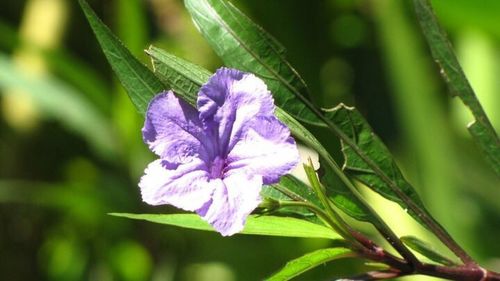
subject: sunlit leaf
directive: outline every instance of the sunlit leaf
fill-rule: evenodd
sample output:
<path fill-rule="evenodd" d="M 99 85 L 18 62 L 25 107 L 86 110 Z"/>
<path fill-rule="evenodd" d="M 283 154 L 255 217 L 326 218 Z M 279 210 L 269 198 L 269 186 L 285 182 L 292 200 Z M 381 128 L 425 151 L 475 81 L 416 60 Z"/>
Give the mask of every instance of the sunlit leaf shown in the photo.
<path fill-rule="evenodd" d="M 221 58 L 227 66 L 253 73 L 261 77 L 265 81 L 275 98 L 277 105 L 291 114 L 296 118 L 302 121 L 317 125 L 324 125 L 311 110 L 302 102 L 308 96 L 308 91 L 304 81 L 284 58 L 284 49 L 271 36 L 228 2 L 224 0 L 186 0 L 185 4 L 197 27 L 214 50 Z"/>
<path fill-rule="evenodd" d="M 127 91 L 131 100 L 140 113 L 144 113 L 151 99 L 165 88 L 159 79 L 143 64 L 133 56 L 130 52 L 97 16 L 87 3 L 83 0 L 78 0 L 81 6 L 93 31 L 97 38 L 105 55 L 121 83 Z"/>
<path fill-rule="evenodd" d="M 412 249 L 433 261 L 444 265 L 451 266 L 457 265 L 455 262 L 437 252 L 432 246 L 414 236 L 404 236 L 399 238 L 403 241 L 405 245 L 406 245 Z"/>
<path fill-rule="evenodd" d="M 315 238 L 334 239 L 341 239 L 341 237 L 332 230 L 323 226 L 302 220 L 289 217 L 265 216 L 252 215 L 247 218 L 245 226 L 241 234 L 273 236 L 292 237 Z M 144 220 L 156 223 L 170 225 L 199 230 L 210 231 L 215 231 L 210 225 L 195 214 L 138 214 L 116 213 L 111 213 L 111 215 L 139 220 Z"/>
<path fill-rule="evenodd" d="M 349 249 L 343 248 L 327 248 L 325 249 L 321 249 L 307 254 L 296 259 L 290 261 L 278 272 L 266 280 L 269 281 L 282 281 L 289 280 L 297 276 L 322 264 L 335 260 L 345 258 L 354 257 L 357 255 Z"/>

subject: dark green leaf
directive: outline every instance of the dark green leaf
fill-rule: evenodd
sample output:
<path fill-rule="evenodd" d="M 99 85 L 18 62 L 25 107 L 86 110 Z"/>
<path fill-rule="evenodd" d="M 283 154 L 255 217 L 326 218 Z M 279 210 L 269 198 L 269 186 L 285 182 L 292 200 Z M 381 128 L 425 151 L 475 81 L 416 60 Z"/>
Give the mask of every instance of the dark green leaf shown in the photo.
<path fill-rule="evenodd" d="M 281 270 L 266 280 L 269 281 L 282 281 L 289 280 L 297 276 L 322 264 L 335 260 L 345 258 L 354 257 L 357 255 L 350 250 L 346 248 L 327 248 L 315 251 L 288 262 Z"/>
<path fill-rule="evenodd" d="M 158 78 L 143 64 L 133 56 L 130 52 L 98 17 L 90 7 L 87 2 L 83 0 L 78 0 L 95 35 L 98 40 L 109 63 L 128 93 L 130 98 L 140 113 L 144 113 L 150 101 L 155 95 L 164 90 L 164 86 Z"/>
<path fill-rule="evenodd" d="M 422 202 L 415 190 L 403 176 L 392 156 L 387 148 L 375 134 L 364 118 L 356 109 L 341 104 L 328 112 L 329 116 L 348 138 L 352 140 L 375 165 L 396 185 L 399 190 L 394 190 L 368 164 L 366 160 L 361 158 L 352 148 L 343 141 L 341 143 L 345 161 L 343 168 L 344 170 L 358 180 L 386 198 L 399 204 L 413 216 L 417 221 L 421 222 L 421 218 L 417 215 L 409 205 L 413 203 L 422 210 L 425 210 Z M 402 196 L 408 197 L 412 202 L 407 202 Z"/>
<path fill-rule="evenodd" d="M 318 199 L 311 188 L 300 180 L 291 175 L 286 175 L 281 177 L 280 182 L 269 186 L 264 186 L 260 194 L 264 197 L 279 201 L 295 201 L 308 202 L 319 207 L 320 207 Z M 315 215 L 312 211 L 304 207 L 283 207 L 278 210 L 279 213 L 289 213 L 301 215 L 303 217 L 312 219 Z"/>
<path fill-rule="evenodd" d="M 290 200 L 308 202 L 313 204 L 317 206 L 320 206 L 319 200 L 311 188 L 300 180 L 295 177 L 291 175 L 286 175 L 281 178 L 279 183 L 269 186 L 266 190 L 276 190 L 273 192 L 269 191 L 265 191 L 263 194 L 268 196 L 273 199 L 278 200 Z"/>
<path fill-rule="evenodd" d="M 413 0 L 419 22 L 431 51 L 432 55 L 441 68 L 441 72 L 453 95 L 457 95 L 471 112 L 475 119 L 468 127 L 469 131 L 496 173 L 500 177 L 500 140 L 496 132 L 488 118 L 475 94 L 462 69 L 454 53 L 450 42 L 448 41 L 446 33 L 439 24 L 428 0 Z"/>
<path fill-rule="evenodd" d="M 247 219 L 245 226 L 241 234 L 290 237 L 316 238 L 333 239 L 341 239 L 341 237 L 332 230 L 323 226 L 302 220 L 288 217 L 262 216 L 251 215 Z M 215 231 L 210 225 L 195 214 L 139 214 L 113 213 L 111 215 L 133 219 L 150 221 L 151 222 L 176 226 L 193 229 L 208 231 Z"/>
<path fill-rule="evenodd" d="M 307 95 L 307 88 L 304 81 L 283 57 L 284 50 L 276 41 L 260 27 L 245 16 L 230 3 L 224 0 L 186 0 L 185 4 L 197 27 L 215 51 L 222 59 L 227 66 L 256 74 L 264 80 L 273 94 L 277 105 L 289 112 L 296 118 L 302 121 L 317 125 L 324 125 L 311 110 L 304 103 Z"/>
<path fill-rule="evenodd" d="M 481 122 L 475 121 L 468 126 L 468 130 L 472 136 L 474 136 L 476 142 L 487 160 L 493 168 L 497 175 L 500 177 L 500 148 L 499 141 L 495 133 L 494 135 L 486 126 L 484 126 Z"/>
<path fill-rule="evenodd" d="M 446 257 L 437 252 L 433 247 L 429 245 L 425 242 L 413 236 L 404 236 L 400 238 L 407 246 L 431 260 L 444 265 L 449 266 L 454 266 L 458 264 Z"/>
<path fill-rule="evenodd" d="M 375 134 L 364 118 L 355 108 L 351 108 L 342 104 L 330 111 L 332 119 L 347 136 L 354 141 L 357 146 L 383 171 L 387 173 L 391 180 L 395 182 L 414 202 L 421 205 L 421 201 L 413 188 L 404 178 L 401 172 L 397 166 L 389 151 L 382 142 Z M 353 151 L 351 147 L 342 142 L 342 149 L 345 159 L 345 163 L 343 169 L 353 175 L 362 182 L 376 191 L 388 199 L 398 202 L 402 200 L 397 196 L 386 183 L 379 179 L 379 177 L 358 154 Z"/>
<path fill-rule="evenodd" d="M 151 46 L 146 52 L 151 58 L 155 74 L 168 89 L 172 89 L 177 94 L 193 106 L 196 106 L 196 101 L 199 89 L 204 83 L 206 83 L 212 74 L 207 70 L 197 65 L 177 57 L 161 49 Z"/>

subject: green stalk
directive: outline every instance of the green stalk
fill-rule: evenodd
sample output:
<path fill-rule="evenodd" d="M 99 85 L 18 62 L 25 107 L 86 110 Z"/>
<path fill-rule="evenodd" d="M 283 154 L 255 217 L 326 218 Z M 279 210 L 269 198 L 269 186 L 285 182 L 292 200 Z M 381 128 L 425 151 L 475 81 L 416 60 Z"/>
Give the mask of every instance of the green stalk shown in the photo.
<path fill-rule="evenodd" d="M 419 266 L 421 263 L 409 249 L 401 242 L 397 236 L 362 196 L 357 189 L 337 164 L 328 152 L 319 142 L 316 138 L 309 133 L 301 124 L 286 113 L 278 108 L 275 113 L 278 118 L 287 124 L 288 124 L 294 136 L 305 144 L 316 149 L 320 157 L 324 159 L 326 163 L 339 178 L 345 186 L 349 189 L 352 194 L 367 211 L 371 214 L 372 218 L 371 222 L 376 229 L 391 246 L 412 266 Z M 346 135 L 343 136 L 348 139 Z"/>
<path fill-rule="evenodd" d="M 303 164 L 303 166 L 310 184 L 313 189 L 320 200 L 324 208 L 326 214 L 330 222 L 332 227 L 343 237 L 347 240 L 355 241 L 345 226 L 345 224 L 336 212 L 332 209 L 328 199 L 325 194 L 324 188 L 321 185 L 318 179 L 315 171 L 312 165 L 311 159 L 309 159 L 309 164 Z"/>

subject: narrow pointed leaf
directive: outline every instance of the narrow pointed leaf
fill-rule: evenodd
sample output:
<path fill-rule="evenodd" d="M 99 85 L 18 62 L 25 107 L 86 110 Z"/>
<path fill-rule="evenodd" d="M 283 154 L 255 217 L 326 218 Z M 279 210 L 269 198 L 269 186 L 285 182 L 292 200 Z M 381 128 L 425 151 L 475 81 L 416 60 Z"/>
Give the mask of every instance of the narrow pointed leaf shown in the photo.
<path fill-rule="evenodd" d="M 463 103 L 471 112 L 475 119 L 468 127 L 470 133 L 497 175 L 500 176 L 500 139 L 483 109 L 461 67 L 444 30 L 440 26 L 436 17 L 428 0 L 413 0 L 417 17 L 432 54 L 433 57 L 440 67 L 445 81 L 450 89 L 452 95 L 459 97 Z"/>
<path fill-rule="evenodd" d="M 131 53 L 98 17 L 90 7 L 87 2 L 83 0 L 78 0 L 96 37 L 105 55 L 113 70 L 118 77 L 121 83 L 127 91 L 131 100 L 141 114 L 145 112 L 151 98 L 160 92 L 165 88 L 159 79 L 143 64 L 136 58 Z"/>
<path fill-rule="evenodd" d="M 493 169 L 499 178 L 500 176 L 500 143 L 495 131 L 491 130 L 479 121 L 474 121 L 473 123 L 469 124 L 467 128 L 470 133 L 474 138 L 474 140 L 481 150 L 484 156 L 490 164 Z"/>
<path fill-rule="evenodd" d="M 284 58 L 284 50 L 276 41 L 260 27 L 245 16 L 230 3 L 224 0 L 186 0 L 185 4 L 196 26 L 215 51 L 228 67 L 232 67 L 256 74 L 264 80 L 273 94 L 278 106 L 290 113 L 299 120 L 316 125 L 324 125 L 302 101 L 308 96 L 308 91 L 304 81 Z"/>
<path fill-rule="evenodd" d="M 354 142 L 374 164 L 376 164 L 385 175 L 397 186 L 398 190 L 393 190 L 381 176 L 370 167 L 367 162 L 358 155 L 352 148 L 343 141 L 341 143 L 345 161 L 343 169 L 352 176 L 384 197 L 399 204 L 413 216 L 417 221 L 422 222 L 420 218 L 410 205 L 413 204 L 426 212 L 422 202 L 417 193 L 411 185 L 404 177 L 388 149 L 376 135 L 363 117 L 356 109 L 341 104 L 328 112 L 331 118 L 336 123 L 346 136 Z M 407 200 L 403 197 L 409 198 Z"/>
<path fill-rule="evenodd" d="M 413 236 L 404 236 L 400 238 L 404 243 L 406 245 L 412 249 L 426 257 L 431 260 L 444 265 L 449 266 L 456 266 L 457 263 L 444 256 L 439 253 L 431 246 L 425 242 Z"/>
<path fill-rule="evenodd" d="M 327 248 L 325 249 L 321 249 L 307 254 L 296 259 L 290 261 L 278 272 L 266 280 L 269 281 L 281 281 L 290 280 L 295 277 L 305 272 L 325 263 L 335 260 L 345 258 L 354 257 L 357 255 L 349 249 L 345 248 Z"/>
<path fill-rule="evenodd" d="M 342 238 L 332 230 L 326 227 L 302 220 L 288 217 L 264 216 L 251 215 L 247 219 L 244 229 L 240 234 L 291 237 L 313 238 L 334 239 L 334 240 Z M 210 225 L 195 214 L 139 214 L 117 213 L 112 213 L 111 215 L 132 219 L 150 221 L 150 222 L 206 231 L 215 231 Z"/>

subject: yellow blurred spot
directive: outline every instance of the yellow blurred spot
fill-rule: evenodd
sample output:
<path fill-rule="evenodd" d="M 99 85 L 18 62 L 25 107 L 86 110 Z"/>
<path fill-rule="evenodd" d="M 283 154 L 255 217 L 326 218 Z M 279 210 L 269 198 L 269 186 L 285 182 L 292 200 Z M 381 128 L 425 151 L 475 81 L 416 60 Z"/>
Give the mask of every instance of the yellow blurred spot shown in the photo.
<path fill-rule="evenodd" d="M 31 0 L 26 3 L 24 15 L 19 30 L 21 45 L 14 53 L 13 60 L 22 72 L 39 77 L 47 72 L 47 66 L 41 50 L 49 50 L 57 48 L 60 42 L 67 17 L 67 4 L 65 0 Z M 14 128 L 21 130 L 30 130 L 36 126 L 38 122 L 38 112 L 36 106 L 31 98 L 25 93 L 17 89 L 7 89 L 4 96 L 3 107 L 6 122 Z"/>
<path fill-rule="evenodd" d="M 184 271 L 184 278 L 181 280 L 198 281 L 209 281 L 213 280 L 224 281 L 232 281 L 236 280 L 233 272 L 229 266 L 223 263 L 217 262 L 212 262 L 210 263 L 202 263 L 192 264 L 186 267 Z"/>

